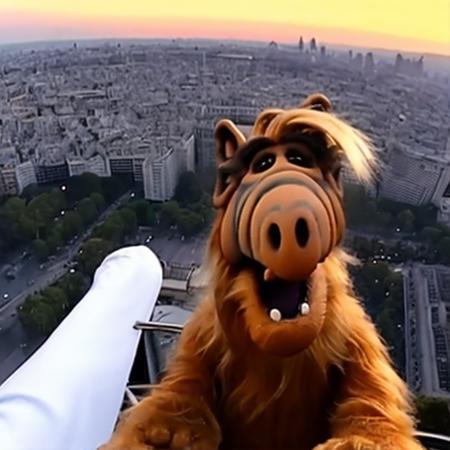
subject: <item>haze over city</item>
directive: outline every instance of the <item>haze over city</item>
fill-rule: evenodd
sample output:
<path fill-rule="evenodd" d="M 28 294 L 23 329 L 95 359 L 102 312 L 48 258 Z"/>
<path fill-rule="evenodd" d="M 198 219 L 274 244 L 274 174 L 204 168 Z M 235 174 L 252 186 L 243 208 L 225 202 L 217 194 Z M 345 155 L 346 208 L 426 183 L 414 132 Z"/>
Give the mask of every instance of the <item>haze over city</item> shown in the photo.
<path fill-rule="evenodd" d="M 330 163 L 321 156 L 337 150 L 334 139 L 306 128 L 305 153 L 287 147 L 282 165 L 301 174 L 300 184 L 323 187 L 344 197 L 345 231 L 337 245 L 360 261 L 348 267 L 355 294 L 385 342 L 396 371 L 415 398 L 418 431 L 448 435 L 450 426 L 450 117 L 450 0 L 413 1 L 385 0 L 252 1 L 215 3 L 200 0 L 163 2 L 102 0 L 0 0 L 0 417 L 5 417 L 4 388 L 48 348 L 47 343 L 78 313 L 75 347 L 83 353 L 79 356 L 63 345 L 65 356 L 83 371 L 89 351 L 96 351 L 94 369 L 101 382 L 92 384 L 94 391 L 114 374 L 96 355 L 120 359 L 108 336 L 106 352 L 94 347 L 104 329 L 113 335 L 125 323 L 131 333 L 138 316 L 129 321 L 122 313 L 110 322 L 108 314 L 126 310 L 131 315 L 148 292 L 145 282 L 155 286 L 148 271 L 153 263 L 163 274 L 151 307 L 137 328 L 151 329 L 127 363 L 131 372 L 123 408 L 141 393 L 139 386 L 157 383 L 178 338 L 165 332 L 180 331 L 208 290 L 215 293 L 205 255 L 215 228 L 217 189 L 234 189 L 238 173 L 227 175 L 228 141 L 224 146 L 216 127 L 224 117 L 236 124 L 236 132 L 247 138 L 261 111 L 267 108 L 295 109 L 308 97 L 312 109 L 332 113 L 365 134 L 373 145 L 376 166 L 374 176 L 364 182 L 343 152 Z M 299 282 L 289 307 L 261 302 L 261 311 L 277 322 L 310 313 L 308 280 Z M 51 377 L 32 369 L 29 388 L 35 399 L 37 382 L 56 386 L 62 400 L 74 413 L 54 365 L 66 372 L 72 367 L 58 357 L 43 365 Z M 280 168 L 272 151 L 262 148 L 235 166 L 267 179 Z M 290 286 L 281 278 L 268 281 L 261 262 L 246 257 L 241 266 L 255 271 L 260 291 L 277 300 L 273 286 Z M 314 239 L 301 215 L 291 221 L 291 246 L 302 247 Z M 449 449 L 450 436 L 419 435 L 427 450 Z M 262 226 L 253 225 L 274 249 L 281 231 L 274 221 L 266 232 Z M 339 201 L 338 208 L 325 222 L 337 241 Z M 92 416 L 96 402 L 83 381 L 82 391 Z M 100 325 L 94 326 L 92 308 L 99 308 Z M 81 413 L 82 423 L 98 425 Z M 76 445 L 72 448 L 95 448 L 99 445 Z M 114 393 L 122 403 L 123 388 Z M 110 292 L 102 290 L 101 275 Z M 58 428 L 51 414 L 51 430 Z M 87 321 L 78 311 L 85 307 Z M 4 443 L 0 418 L 0 442 Z"/>
<path fill-rule="evenodd" d="M 209 38 L 292 42 L 297 40 L 300 34 L 309 37 L 315 36 L 323 42 L 330 44 L 356 44 L 362 47 L 450 55 L 450 3 L 446 0 L 433 0 L 429 2 L 412 2 L 404 0 L 372 0 L 361 2 L 357 0 L 323 0 L 312 2 L 293 0 L 281 0 L 277 2 L 259 1 L 254 0 L 243 2 L 232 0 L 223 5 L 201 0 L 190 1 L 174 0 L 168 3 L 131 0 L 127 2 L 100 0 L 80 0 L 76 2 L 45 0 L 38 2 L 27 0 L 1 0 L 0 5 L 0 43 L 69 39 L 159 37 Z"/>

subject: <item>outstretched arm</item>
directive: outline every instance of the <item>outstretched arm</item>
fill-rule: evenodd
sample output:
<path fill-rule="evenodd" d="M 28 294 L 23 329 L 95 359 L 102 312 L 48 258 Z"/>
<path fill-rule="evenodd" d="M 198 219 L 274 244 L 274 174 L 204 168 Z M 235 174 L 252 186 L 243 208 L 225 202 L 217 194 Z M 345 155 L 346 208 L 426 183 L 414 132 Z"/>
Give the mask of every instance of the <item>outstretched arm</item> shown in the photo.
<path fill-rule="evenodd" d="M 413 437 L 414 423 L 411 414 L 411 400 L 407 387 L 391 366 L 388 354 L 373 325 L 360 306 L 354 303 L 354 311 L 351 315 L 353 324 L 347 344 L 348 357 L 342 368 L 344 373 L 343 382 L 337 395 L 336 407 L 331 419 L 333 439 L 317 447 L 316 450 L 370 450 L 374 449 L 385 450 L 418 450 L 422 448 Z"/>
<path fill-rule="evenodd" d="M 206 301 L 194 314 L 183 330 L 177 351 L 169 364 L 167 373 L 158 387 L 154 389 L 150 395 L 125 413 L 110 443 L 103 447 L 102 450 L 137 450 L 158 447 L 173 449 L 188 447 L 195 449 L 216 450 L 220 441 L 220 430 L 213 413 L 212 404 L 213 400 L 212 359 L 214 353 L 209 346 L 213 338 L 214 329 L 213 310 Z"/>

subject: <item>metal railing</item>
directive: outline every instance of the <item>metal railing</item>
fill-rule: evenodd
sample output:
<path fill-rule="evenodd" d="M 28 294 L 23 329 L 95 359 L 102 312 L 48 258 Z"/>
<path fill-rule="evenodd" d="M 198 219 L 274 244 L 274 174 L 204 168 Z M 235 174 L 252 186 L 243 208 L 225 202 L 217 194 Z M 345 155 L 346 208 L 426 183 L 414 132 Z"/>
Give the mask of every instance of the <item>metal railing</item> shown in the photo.
<path fill-rule="evenodd" d="M 166 323 L 159 322 L 155 322 L 149 321 L 151 322 L 136 322 L 133 328 L 137 330 L 148 331 L 152 331 L 171 332 L 179 334 L 183 331 L 183 325 Z"/>
<path fill-rule="evenodd" d="M 415 435 L 424 447 L 429 450 L 450 450 L 450 436 L 449 436 L 419 431 Z M 183 327 L 182 325 L 170 323 L 155 322 L 149 321 L 151 322 L 135 322 L 134 329 L 146 332 L 151 331 L 166 332 L 170 333 L 181 334 Z M 153 384 L 140 384 L 138 385 L 130 385 L 126 388 L 125 395 L 128 402 L 132 405 L 137 404 L 142 394 L 146 393 L 156 386 Z"/>
<path fill-rule="evenodd" d="M 433 450 L 450 450 L 450 436 L 443 435 L 419 431 L 415 433 L 417 438 L 426 449 Z"/>

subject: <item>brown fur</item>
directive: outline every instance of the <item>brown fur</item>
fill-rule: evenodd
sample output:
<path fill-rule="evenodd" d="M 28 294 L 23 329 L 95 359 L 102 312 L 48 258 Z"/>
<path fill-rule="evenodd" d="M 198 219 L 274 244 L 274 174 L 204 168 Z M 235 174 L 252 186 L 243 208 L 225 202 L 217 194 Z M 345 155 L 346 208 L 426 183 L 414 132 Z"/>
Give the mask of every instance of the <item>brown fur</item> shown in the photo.
<path fill-rule="evenodd" d="M 110 443 L 102 448 L 109 450 L 168 448 L 240 450 L 270 449 L 323 450 L 364 450 L 368 449 L 417 450 L 422 447 L 413 439 L 414 424 L 411 415 L 411 399 L 406 386 L 393 369 L 385 347 L 354 293 L 347 269 L 351 258 L 337 246 L 321 265 L 327 300 L 326 317 L 319 335 L 307 349 L 291 357 L 279 357 L 260 351 L 250 338 L 248 325 L 252 319 L 252 307 L 258 300 L 256 281 L 252 269 L 243 264 L 231 265 L 223 256 L 220 244 L 220 227 L 224 211 L 220 209 L 210 236 L 208 266 L 212 270 L 209 290 L 183 331 L 178 348 L 158 389 L 127 413 Z M 367 178 L 372 156 L 361 137 L 362 153 L 349 158 L 358 173 Z M 264 113 L 254 128 L 258 135 L 264 134 L 264 128 L 272 127 L 271 136 L 277 135 L 277 110 Z M 324 112 L 308 111 L 315 121 Z M 293 112 L 289 115 L 298 121 L 298 115 Z M 340 120 L 332 126 L 342 127 Z"/>

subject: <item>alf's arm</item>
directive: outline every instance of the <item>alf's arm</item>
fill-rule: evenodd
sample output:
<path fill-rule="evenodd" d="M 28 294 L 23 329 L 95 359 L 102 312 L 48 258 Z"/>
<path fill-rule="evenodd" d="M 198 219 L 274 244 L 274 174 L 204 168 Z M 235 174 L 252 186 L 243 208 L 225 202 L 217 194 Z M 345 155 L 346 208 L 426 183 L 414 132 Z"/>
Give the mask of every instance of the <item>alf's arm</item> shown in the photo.
<path fill-rule="evenodd" d="M 363 309 L 354 301 L 349 316 L 353 318 L 348 324 L 351 330 L 347 342 L 348 357 L 343 366 L 343 382 L 337 395 L 336 407 L 331 419 L 332 433 L 333 438 L 315 448 L 319 450 L 418 450 L 422 448 L 413 437 L 414 423 L 411 414 L 411 399 L 406 385 L 395 372 L 390 363 L 388 354 L 377 333 L 374 326 L 365 315 Z"/>
<path fill-rule="evenodd" d="M 212 354 L 208 344 L 212 342 L 214 321 L 212 317 L 213 310 L 206 301 L 194 314 L 183 330 L 177 350 L 169 365 L 167 373 L 158 387 L 153 390 L 151 394 L 134 407 L 125 412 L 110 442 L 101 448 L 101 450 L 137 450 L 155 448 L 179 449 L 188 447 L 194 450 L 217 450 L 220 440 L 220 430 L 212 411 L 213 391 L 213 384 L 211 372 Z"/>

